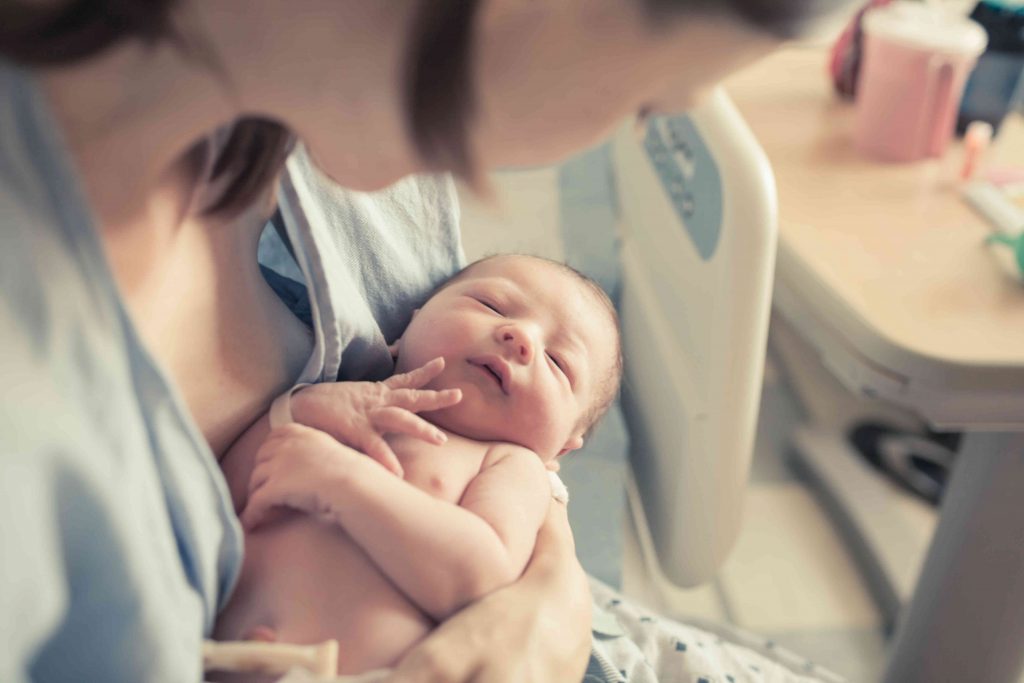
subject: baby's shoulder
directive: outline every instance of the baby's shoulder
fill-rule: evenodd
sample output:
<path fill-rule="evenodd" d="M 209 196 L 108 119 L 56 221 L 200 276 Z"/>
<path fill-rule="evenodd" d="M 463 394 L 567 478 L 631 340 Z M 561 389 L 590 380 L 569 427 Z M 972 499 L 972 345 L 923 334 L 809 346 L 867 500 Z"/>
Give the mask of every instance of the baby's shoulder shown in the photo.
<path fill-rule="evenodd" d="M 555 492 L 553 487 L 552 476 L 539 455 L 531 449 L 511 443 L 490 443 L 480 470 L 481 481 L 486 479 L 492 486 L 499 482 L 502 490 L 518 492 L 514 495 L 521 495 L 533 491 L 538 500 L 545 500 Z"/>
<path fill-rule="evenodd" d="M 508 465 L 516 465 L 524 468 L 537 470 L 543 472 L 545 469 L 540 457 L 531 449 L 515 444 L 503 442 L 488 442 L 480 445 L 486 448 L 481 468 L 481 472 L 500 463 Z"/>
<path fill-rule="evenodd" d="M 441 455 L 445 461 L 460 460 L 482 460 L 486 455 L 491 444 L 480 442 L 457 435 L 449 434 L 447 441 L 442 444 L 435 444 L 411 436 L 398 434 L 386 436 L 387 442 L 400 461 L 419 459 L 425 458 L 438 459 Z"/>

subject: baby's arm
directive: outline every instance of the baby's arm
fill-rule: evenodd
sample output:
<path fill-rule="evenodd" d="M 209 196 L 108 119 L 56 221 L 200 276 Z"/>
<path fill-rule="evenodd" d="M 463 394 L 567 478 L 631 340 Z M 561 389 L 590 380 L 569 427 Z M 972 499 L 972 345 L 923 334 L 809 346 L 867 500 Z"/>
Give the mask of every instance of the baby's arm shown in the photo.
<path fill-rule="evenodd" d="M 260 457 L 253 479 L 254 487 L 242 519 L 250 527 L 259 522 L 271 507 L 281 505 L 298 508 L 340 525 L 407 597 L 432 617 L 441 621 L 471 602 L 519 577 L 532 553 L 536 535 L 550 504 L 551 492 L 548 476 L 536 454 L 513 445 L 495 445 L 486 456 L 483 469 L 469 485 L 459 506 L 438 499 L 392 475 L 370 459 L 335 442 L 315 445 L 317 453 L 326 447 L 346 451 L 316 456 L 310 444 L 272 444 L 287 436 L 272 434 Z M 266 455 L 267 446 L 277 454 Z M 272 463 L 282 455 L 280 466 Z"/>
<path fill-rule="evenodd" d="M 379 567 L 414 603 L 437 620 L 443 620 L 468 604 L 520 577 L 532 553 L 538 530 L 551 503 L 550 481 L 538 457 L 531 451 L 512 445 L 496 445 L 487 456 L 484 470 L 471 481 L 458 507 L 394 478 L 387 479 L 370 466 L 353 479 L 336 512 L 336 519 Z"/>
<path fill-rule="evenodd" d="M 292 413 L 295 421 L 323 431 L 339 441 L 368 455 L 396 474 L 402 475 L 401 466 L 384 438 L 384 434 L 403 434 L 435 444 L 443 443 L 447 439 L 441 431 L 415 413 L 427 411 L 453 406 L 461 400 L 461 393 L 458 389 L 432 390 L 423 388 L 445 368 L 444 358 L 438 358 L 412 371 L 395 375 L 382 382 L 327 382 L 306 387 L 293 398 L 291 391 L 283 397 L 285 413 Z M 245 507 L 250 477 L 257 451 L 270 433 L 272 426 L 269 411 L 247 429 L 219 460 L 227 481 L 236 513 Z"/>

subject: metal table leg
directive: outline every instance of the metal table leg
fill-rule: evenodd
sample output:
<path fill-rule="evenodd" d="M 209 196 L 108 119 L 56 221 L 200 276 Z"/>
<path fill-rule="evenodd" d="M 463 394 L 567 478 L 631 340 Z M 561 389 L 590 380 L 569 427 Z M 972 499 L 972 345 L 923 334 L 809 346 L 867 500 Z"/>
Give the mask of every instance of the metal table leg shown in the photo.
<path fill-rule="evenodd" d="M 941 507 L 939 523 L 911 602 L 901 617 L 885 683 L 933 683 L 945 681 L 969 681 L 973 683 L 1018 683 L 1024 668 L 1024 433 L 1003 434 L 977 433 L 966 437 Z"/>

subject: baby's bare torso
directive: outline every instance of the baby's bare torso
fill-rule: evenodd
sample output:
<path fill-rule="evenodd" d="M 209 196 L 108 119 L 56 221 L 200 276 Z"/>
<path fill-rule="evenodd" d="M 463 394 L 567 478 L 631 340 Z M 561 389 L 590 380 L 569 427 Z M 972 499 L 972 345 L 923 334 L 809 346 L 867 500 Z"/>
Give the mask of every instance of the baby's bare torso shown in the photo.
<path fill-rule="evenodd" d="M 339 673 L 346 674 L 391 666 L 435 626 L 435 622 L 399 591 L 343 529 L 302 514 L 293 514 L 246 534 L 245 559 L 238 585 L 230 601 L 218 620 L 214 637 L 223 640 L 244 640 L 260 636 L 254 629 L 265 626 L 274 630 L 280 642 L 312 643 L 334 638 L 340 643 Z M 403 436 L 388 437 L 389 443 L 402 464 L 407 482 L 439 499 L 458 505 L 469 483 L 481 470 L 490 445 L 453 435 L 441 447 Z M 409 557 L 410 562 L 430 562 L 430 558 Z"/>

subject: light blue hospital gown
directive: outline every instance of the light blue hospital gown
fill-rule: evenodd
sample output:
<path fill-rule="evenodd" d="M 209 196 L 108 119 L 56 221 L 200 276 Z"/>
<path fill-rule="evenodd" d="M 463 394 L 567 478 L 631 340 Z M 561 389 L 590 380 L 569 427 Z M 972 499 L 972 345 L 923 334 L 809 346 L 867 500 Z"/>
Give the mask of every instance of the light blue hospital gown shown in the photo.
<path fill-rule="evenodd" d="M 200 643 L 238 574 L 243 538 L 216 462 L 177 395 L 141 345 L 121 303 L 90 217 L 40 94 L 25 73 L 0 63 L 0 681 L 163 681 L 179 683 L 201 679 Z"/>

